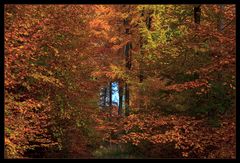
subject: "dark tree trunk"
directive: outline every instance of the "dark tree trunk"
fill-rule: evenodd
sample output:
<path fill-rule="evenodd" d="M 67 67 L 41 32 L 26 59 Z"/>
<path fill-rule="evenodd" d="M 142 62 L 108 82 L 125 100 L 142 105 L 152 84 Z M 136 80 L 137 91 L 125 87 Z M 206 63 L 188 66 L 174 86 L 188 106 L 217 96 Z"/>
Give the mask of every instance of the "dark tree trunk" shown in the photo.
<path fill-rule="evenodd" d="M 122 108 L 123 100 L 123 81 L 121 80 L 120 79 L 118 85 L 119 83 L 119 102 L 118 115 L 122 115 L 122 111 L 123 107 Z"/>
<path fill-rule="evenodd" d="M 202 5 L 197 5 L 199 6 L 195 6 L 194 9 L 194 21 L 196 24 L 200 24 L 201 13 L 201 9 L 200 6 Z"/>
<path fill-rule="evenodd" d="M 128 72 L 131 68 L 131 51 L 130 51 L 132 47 L 132 45 L 129 41 L 125 46 L 124 50 L 125 60 L 126 73 L 128 73 Z M 125 116 L 128 116 L 130 111 L 130 105 L 129 100 L 130 102 L 129 95 L 129 85 L 127 81 L 125 81 L 125 98 L 124 102 L 125 110 Z M 130 34 L 129 29 L 129 20 L 127 19 L 124 20 L 124 26 L 125 24 L 126 28 L 125 34 L 128 35 Z"/>
<path fill-rule="evenodd" d="M 110 112 L 110 116 L 112 116 L 112 82 L 110 82 L 109 87 L 109 104 Z"/>
<path fill-rule="evenodd" d="M 125 64 L 126 68 L 127 71 L 131 69 L 131 55 L 130 50 L 132 47 L 131 43 L 129 43 L 126 45 L 125 52 L 125 57 L 126 61 L 125 59 L 126 65 Z M 129 107 L 130 105 L 129 100 L 130 102 L 129 95 L 129 85 L 126 81 L 125 83 L 125 116 L 128 116 L 129 114 L 130 109 Z"/>
<path fill-rule="evenodd" d="M 130 111 L 129 104 L 129 98 L 130 100 L 129 95 L 129 88 L 128 83 L 125 83 L 125 116 L 128 116 Z"/>
<path fill-rule="evenodd" d="M 107 88 L 104 88 L 103 96 L 104 96 L 103 100 L 103 104 L 104 108 L 106 107 L 106 103 L 107 95 Z"/>
<path fill-rule="evenodd" d="M 142 49 L 145 41 L 141 36 L 140 39 L 140 53 L 141 57 L 140 55 L 139 72 L 139 82 L 142 83 L 144 79 L 144 54 L 144 50 Z M 146 24 L 147 29 L 149 30 L 151 29 L 152 19 L 151 17 L 152 11 L 149 11 L 146 16 L 145 22 Z M 139 93 L 139 109 L 142 109 L 143 107 L 143 99 L 142 101 L 143 95 L 143 91 L 141 87 L 140 86 Z M 146 11 L 143 10 L 141 14 L 141 15 L 143 18 Z"/>
<path fill-rule="evenodd" d="M 143 43 L 143 39 L 141 36 L 140 45 L 140 52 L 141 58 L 140 56 L 139 71 L 139 83 L 142 83 L 143 81 L 144 74 L 143 67 L 143 60 L 144 54 L 142 49 Z M 143 99 L 142 101 L 143 93 L 142 87 L 140 84 L 139 93 L 139 102 L 138 100 L 139 107 L 138 105 L 139 109 L 141 109 L 143 108 Z"/>
<path fill-rule="evenodd" d="M 220 7 L 218 18 L 218 30 L 221 31 L 223 30 L 224 26 L 224 4 L 221 4 Z"/>
<path fill-rule="evenodd" d="M 131 43 L 127 43 L 127 45 L 125 47 L 125 57 L 126 69 L 129 70 L 131 69 L 131 58 L 132 60 L 131 55 L 130 49 L 132 48 L 132 44 Z"/>
<path fill-rule="evenodd" d="M 109 88 L 109 107 L 112 107 L 112 83 L 110 81 Z"/>
<path fill-rule="evenodd" d="M 151 23 L 152 19 L 151 15 L 153 12 L 154 11 L 149 11 L 147 16 L 146 19 L 146 25 L 148 30 L 152 29 L 151 28 Z"/>
<path fill-rule="evenodd" d="M 141 36 L 140 41 L 140 48 L 141 52 L 140 50 L 141 55 L 140 64 L 139 81 L 141 83 L 143 82 L 144 76 L 143 64 L 144 58 L 143 60 L 144 56 L 144 53 L 142 49 L 144 42 L 143 38 Z M 152 11 L 151 11 L 147 13 L 146 22 L 146 26 L 149 31 L 151 29 L 151 25 L 152 19 L 151 17 Z M 142 17 L 144 16 L 144 12 L 143 10 L 141 15 Z"/>
<path fill-rule="evenodd" d="M 140 55 L 139 71 L 139 82 L 142 83 L 143 81 L 143 60 L 144 54 L 142 49 L 144 41 L 143 42 L 143 38 L 144 37 L 140 36 L 140 53 L 141 57 Z M 144 10 L 142 10 L 141 17 L 145 16 L 144 15 Z"/>
<path fill-rule="evenodd" d="M 142 83 L 143 81 L 144 74 L 143 67 L 143 61 L 144 53 L 142 49 L 143 45 L 143 39 L 141 36 L 140 45 L 140 55 L 142 56 L 140 56 L 139 71 L 139 82 Z"/>

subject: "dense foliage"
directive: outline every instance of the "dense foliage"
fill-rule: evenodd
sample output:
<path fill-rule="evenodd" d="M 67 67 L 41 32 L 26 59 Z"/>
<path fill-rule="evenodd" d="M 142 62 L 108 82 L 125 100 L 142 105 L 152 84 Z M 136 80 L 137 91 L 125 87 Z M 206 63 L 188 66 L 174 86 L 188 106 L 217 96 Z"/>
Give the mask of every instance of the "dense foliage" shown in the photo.
<path fill-rule="evenodd" d="M 236 143 L 235 126 L 236 94 L 236 49 L 235 38 L 236 32 L 235 23 L 236 17 L 234 5 L 12 5 L 4 6 L 4 42 L 5 134 L 5 158 L 41 157 L 64 158 L 209 158 L 235 158 Z M 119 107 L 112 105 L 112 82 L 118 83 Z M 99 108 L 99 98 L 101 104 Z"/>

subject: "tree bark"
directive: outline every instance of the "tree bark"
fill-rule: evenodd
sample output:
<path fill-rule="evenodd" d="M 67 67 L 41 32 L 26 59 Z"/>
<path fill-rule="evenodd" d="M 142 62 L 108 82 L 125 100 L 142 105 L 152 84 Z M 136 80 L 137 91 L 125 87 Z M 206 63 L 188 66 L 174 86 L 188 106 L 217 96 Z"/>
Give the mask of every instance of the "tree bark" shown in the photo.
<path fill-rule="evenodd" d="M 109 87 L 109 103 L 110 113 L 110 117 L 112 114 L 112 82 L 110 82 Z"/>
<path fill-rule="evenodd" d="M 139 83 L 142 83 L 144 79 L 144 54 L 143 45 L 145 41 L 143 37 L 141 35 L 140 38 L 140 55 L 139 72 Z M 145 22 L 146 24 L 147 29 L 149 30 L 151 29 L 151 25 L 152 19 L 151 17 L 152 11 L 149 11 L 146 16 Z M 140 85 L 139 92 L 139 109 L 142 109 L 143 107 L 143 102 L 142 97 L 143 99 L 143 91 L 141 86 Z M 141 14 L 141 15 L 143 18 L 146 11 L 143 10 Z"/>
<path fill-rule="evenodd" d="M 198 5 L 194 7 L 194 21 L 196 24 L 200 24 L 201 13 L 201 9 L 200 6 L 202 5 Z"/>
<path fill-rule="evenodd" d="M 123 81 L 121 80 L 118 81 L 119 89 L 119 104 L 118 111 L 118 115 L 122 115 L 122 110 L 123 106 L 122 108 L 123 98 Z"/>
<path fill-rule="evenodd" d="M 109 87 L 109 107 L 112 107 L 112 82 L 110 82 Z"/>
<path fill-rule="evenodd" d="M 128 42 L 125 46 L 124 50 L 125 62 L 125 69 L 126 71 L 124 72 L 128 73 L 128 72 L 131 68 L 131 51 L 130 51 L 132 47 L 132 46 L 131 42 Z M 129 100 L 130 102 L 129 91 L 129 85 L 127 81 L 125 81 L 125 98 L 124 102 L 125 110 L 125 116 L 128 116 L 130 111 L 130 105 Z M 124 25 L 126 26 L 125 33 L 127 35 L 131 34 L 130 33 L 129 30 L 130 32 L 129 21 L 128 19 L 130 18 L 128 18 L 124 20 Z"/>
<path fill-rule="evenodd" d="M 125 116 L 129 116 L 130 111 L 129 104 L 129 99 L 130 101 L 129 96 L 129 88 L 128 83 L 125 83 Z"/>
<path fill-rule="evenodd" d="M 140 36 L 140 56 L 139 71 L 139 82 L 142 83 L 143 81 L 143 60 L 144 54 L 142 49 L 143 45 L 143 38 L 144 37 Z M 144 10 L 142 10 L 141 17 L 145 16 L 144 15 Z"/>
<path fill-rule="evenodd" d="M 103 97 L 104 96 L 103 100 L 103 104 L 104 108 L 106 108 L 106 104 L 107 94 L 107 89 L 105 87 L 104 90 L 103 95 L 104 93 Z"/>
<path fill-rule="evenodd" d="M 142 49 L 143 45 L 143 39 L 141 36 L 140 41 L 140 56 L 139 71 L 139 83 L 142 83 L 143 81 L 144 74 L 142 73 L 144 73 L 143 68 L 143 61 L 144 53 Z M 139 91 L 139 95 L 138 108 L 141 110 L 143 107 L 143 102 L 142 98 L 143 94 L 142 85 L 140 85 Z"/>
<path fill-rule="evenodd" d="M 220 7 L 220 9 L 218 17 L 218 30 L 221 31 L 223 30 L 224 26 L 224 18 L 223 20 L 224 16 L 224 4 L 221 4 Z"/>
<path fill-rule="evenodd" d="M 127 81 L 125 81 L 125 116 L 128 116 L 130 111 L 130 107 L 129 109 L 130 104 L 129 101 L 130 101 L 129 97 L 130 99 L 129 94 L 129 83 L 128 85 Z M 131 47 L 131 43 L 128 43 L 125 48 L 125 54 L 126 70 L 127 70 L 126 72 L 131 69 L 131 55 L 130 51 Z"/>

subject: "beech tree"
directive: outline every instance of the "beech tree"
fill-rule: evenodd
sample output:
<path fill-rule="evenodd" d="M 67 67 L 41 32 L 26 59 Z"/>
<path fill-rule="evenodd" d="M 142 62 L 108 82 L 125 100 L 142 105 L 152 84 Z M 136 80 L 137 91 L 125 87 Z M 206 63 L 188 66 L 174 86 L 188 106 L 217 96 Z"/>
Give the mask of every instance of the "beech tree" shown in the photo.
<path fill-rule="evenodd" d="M 236 119 L 236 20 L 235 5 L 224 4 L 143 5 L 17 5 L 9 4 L 4 6 L 4 74 L 5 158 L 180 158 L 236 158 Z"/>

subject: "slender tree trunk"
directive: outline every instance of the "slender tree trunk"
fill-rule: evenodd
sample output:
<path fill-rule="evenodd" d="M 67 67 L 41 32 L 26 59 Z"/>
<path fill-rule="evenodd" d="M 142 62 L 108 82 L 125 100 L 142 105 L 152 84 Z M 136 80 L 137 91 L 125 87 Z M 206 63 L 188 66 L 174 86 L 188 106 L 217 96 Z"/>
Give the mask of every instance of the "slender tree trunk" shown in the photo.
<path fill-rule="evenodd" d="M 122 107 L 123 101 L 123 81 L 121 80 L 120 79 L 118 83 L 119 87 L 119 102 L 118 115 L 122 115 L 122 113 L 123 105 Z"/>
<path fill-rule="evenodd" d="M 142 83 L 143 81 L 143 63 L 144 53 L 142 47 L 143 49 L 144 40 L 143 42 L 143 38 L 144 37 L 140 36 L 140 56 L 139 71 L 139 82 Z M 142 10 L 141 17 L 145 16 L 144 15 L 144 10 Z"/>
<path fill-rule="evenodd" d="M 224 26 L 224 18 L 223 20 L 224 16 L 224 4 L 221 4 L 220 7 L 220 9 L 218 17 L 218 30 L 221 31 L 223 30 Z"/>
<path fill-rule="evenodd" d="M 129 83 L 128 84 L 126 80 L 125 82 L 125 116 L 128 116 L 130 111 L 130 102 Z M 126 66 L 126 70 L 130 70 L 131 68 L 131 55 L 130 51 L 131 47 L 131 43 L 128 43 L 126 46 L 125 50 Z"/>
<path fill-rule="evenodd" d="M 201 9 L 200 6 L 202 5 L 198 5 L 194 7 L 194 21 L 196 24 L 200 24 L 201 13 Z"/>
<path fill-rule="evenodd" d="M 196 24 L 195 29 L 197 31 L 200 24 L 201 14 L 201 7 L 200 9 L 201 5 L 195 5 L 194 8 L 194 16 L 193 14 L 194 18 L 194 23 Z M 194 41 L 196 44 L 196 48 L 195 46 L 196 49 L 200 47 L 197 46 L 198 45 L 197 43 L 199 43 L 199 38 L 200 40 L 199 36 L 197 37 L 195 37 Z M 194 55 L 194 59 L 193 57 L 194 61 L 196 59 L 195 56 L 197 56 L 199 52 L 198 53 L 198 49 L 197 51 L 193 53 Z M 197 36 L 196 33 L 195 36 Z"/>
<path fill-rule="evenodd" d="M 144 72 L 143 68 L 144 64 L 144 52 L 142 48 L 143 48 L 143 39 L 141 36 L 140 41 L 140 56 L 139 71 L 139 82 L 142 83 L 144 78 Z"/>
<path fill-rule="evenodd" d="M 130 111 L 129 104 L 129 87 L 127 83 L 125 83 L 125 116 L 128 116 Z"/>
<path fill-rule="evenodd" d="M 129 41 L 125 46 L 124 50 L 125 62 L 126 73 L 128 73 L 128 72 L 131 68 L 131 53 L 130 51 L 132 47 L 132 45 Z M 125 98 L 124 102 L 125 110 L 125 116 L 128 116 L 130 111 L 130 109 L 129 88 L 130 87 L 127 81 L 125 81 Z M 129 24 L 129 20 L 127 19 L 124 20 L 124 26 L 125 24 L 126 28 L 125 34 L 128 35 L 130 34 L 129 30 L 130 30 Z"/>
<path fill-rule="evenodd" d="M 143 45 L 145 41 L 141 35 L 140 37 L 140 60 L 139 67 L 140 65 L 139 70 L 139 83 L 142 83 L 144 79 L 144 54 Z M 151 28 L 151 23 L 152 19 L 150 15 L 151 15 L 152 11 L 148 12 L 145 20 L 146 26 L 149 31 Z M 142 86 L 140 86 L 139 91 L 139 109 L 142 109 L 143 107 L 143 91 Z M 144 17 L 144 15 L 145 11 L 143 10 L 141 14 L 142 17 Z"/>
<path fill-rule="evenodd" d="M 110 111 L 110 115 L 112 115 L 112 82 L 110 82 L 109 87 L 109 103 Z"/>
<path fill-rule="evenodd" d="M 103 95 L 104 93 L 103 104 L 104 108 L 106 108 L 106 104 L 107 94 L 107 90 L 108 89 L 104 88 L 104 92 Z"/>
<path fill-rule="evenodd" d="M 144 74 L 142 73 L 144 73 L 143 68 L 143 61 L 144 53 L 142 49 L 143 45 L 143 39 L 141 36 L 140 40 L 141 38 L 140 43 L 140 55 L 139 70 L 139 83 L 141 84 L 143 81 Z M 138 105 L 139 105 L 138 107 L 141 111 L 143 107 L 143 99 L 142 101 L 143 94 L 142 85 L 140 85 L 139 90 L 139 98 Z"/>
<path fill-rule="evenodd" d="M 109 106 L 112 107 L 112 82 L 110 82 L 109 87 Z"/>

